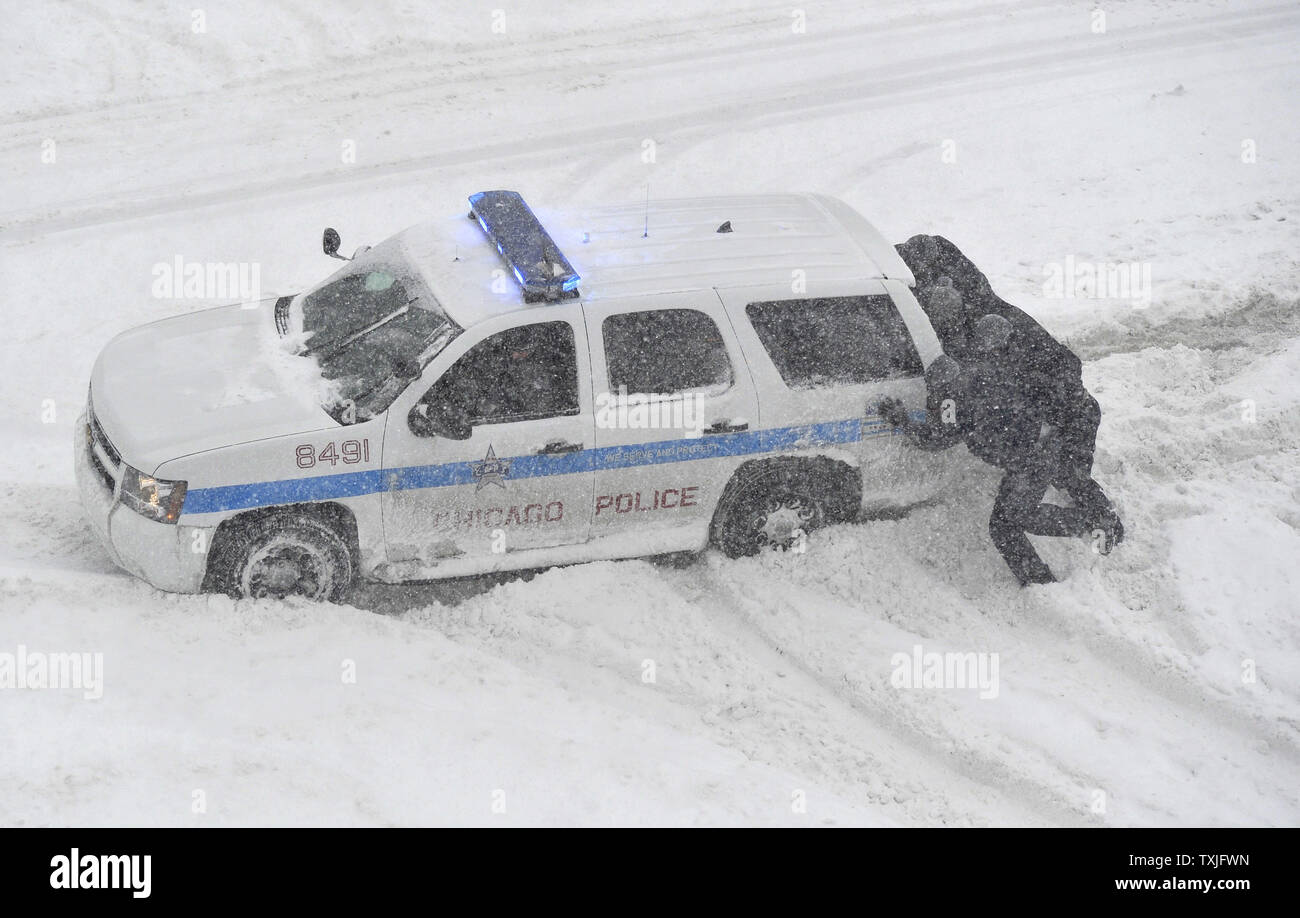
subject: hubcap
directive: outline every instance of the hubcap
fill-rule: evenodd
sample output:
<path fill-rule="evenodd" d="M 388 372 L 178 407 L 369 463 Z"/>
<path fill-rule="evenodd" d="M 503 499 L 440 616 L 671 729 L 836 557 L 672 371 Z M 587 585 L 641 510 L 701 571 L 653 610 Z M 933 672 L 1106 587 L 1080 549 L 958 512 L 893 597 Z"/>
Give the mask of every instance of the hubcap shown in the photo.
<path fill-rule="evenodd" d="M 794 496 L 787 496 L 779 498 L 770 498 L 754 519 L 755 534 L 760 544 L 781 548 L 786 548 L 795 542 L 800 532 L 806 534 L 813 526 L 817 518 L 817 507 Z"/>
<path fill-rule="evenodd" d="M 333 583 L 328 560 L 317 547 L 297 540 L 277 540 L 254 552 L 245 568 L 242 581 L 244 595 L 255 598 L 284 598 L 291 595 L 297 595 L 312 599 L 324 599 Z"/>

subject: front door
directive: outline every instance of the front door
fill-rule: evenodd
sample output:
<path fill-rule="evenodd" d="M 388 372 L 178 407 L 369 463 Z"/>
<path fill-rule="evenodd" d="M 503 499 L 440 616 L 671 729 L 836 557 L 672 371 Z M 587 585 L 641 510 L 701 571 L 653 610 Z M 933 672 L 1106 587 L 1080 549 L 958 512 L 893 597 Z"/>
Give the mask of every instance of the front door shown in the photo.
<path fill-rule="evenodd" d="M 399 400 L 389 418 L 384 447 L 384 522 L 389 562 L 406 564 L 414 577 L 434 567 L 444 575 L 511 567 L 511 553 L 583 543 L 588 539 L 593 486 L 589 451 L 593 445 L 593 420 L 586 337 L 578 304 L 546 307 L 544 321 L 519 322 L 518 315 L 469 331 L 448 348 L 449 365 L 409 409 Z M 447 407 L 470 423 L 469 437 L 461 440 L 411 429 L 409 411 L 433 417 Z"/>

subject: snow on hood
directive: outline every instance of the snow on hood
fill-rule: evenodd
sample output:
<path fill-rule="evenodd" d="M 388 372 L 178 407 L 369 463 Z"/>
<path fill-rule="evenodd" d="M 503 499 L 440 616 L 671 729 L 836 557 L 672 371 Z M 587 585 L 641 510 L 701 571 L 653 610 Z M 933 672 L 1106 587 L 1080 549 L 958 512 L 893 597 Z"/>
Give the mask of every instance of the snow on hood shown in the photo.
<path fill-rule="evenodd" d="M 252 309 L 234 305 L 204 310 L 151 323 L 120 334 L 103 349 L 90 377 L 93 407 L 103 429 L 128 463 L 150 473 L 166 461 L 194 453 L 264 438 L 337 426 L 321 407 L 319 374 L 314 362 L 295 356 L 285 349 L 273 326 L 274 299 L 265 300 Z"/>

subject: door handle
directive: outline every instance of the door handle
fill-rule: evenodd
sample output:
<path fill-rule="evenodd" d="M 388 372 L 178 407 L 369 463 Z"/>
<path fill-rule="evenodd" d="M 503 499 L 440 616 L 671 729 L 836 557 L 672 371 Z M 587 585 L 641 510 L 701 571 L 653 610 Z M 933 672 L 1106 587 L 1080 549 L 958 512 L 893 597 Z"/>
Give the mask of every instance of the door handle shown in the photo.
<path fill-rule="evenodd" d="M 715 422 L 710 426 L 703 430 L 703 434 L 720 434 L 744 431 L 748 429 L 749 425 L 746 421 L 739 421 L 734 423 L 729 419 L 724 419 Z"/>
<path fill-rule="evenodd" d="M 583 451 L 583 443 L 576 443 L 560 440 L 554 440 L 549 442 L 544 446 L 534 451 L 536 455 L 554 455 L 574 453 Z"/>

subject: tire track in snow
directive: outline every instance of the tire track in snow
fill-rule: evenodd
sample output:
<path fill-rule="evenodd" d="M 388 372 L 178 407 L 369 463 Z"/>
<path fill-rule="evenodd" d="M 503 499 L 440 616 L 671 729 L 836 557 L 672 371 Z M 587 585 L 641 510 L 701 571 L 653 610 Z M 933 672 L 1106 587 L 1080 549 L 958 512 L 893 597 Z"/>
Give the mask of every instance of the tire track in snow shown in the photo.
<path fill-rule="evenodd" d="M 1234 13 L 1147 30 L 1137 35 L 1111 33 L 1109 41 L 1097 42 L 1091 34 L 1060 48 L 1041 50 L 1041 42 L 1015 42 L 1009 56 L 1007 48 L 980 49 L 971 62 L 954 63 L 950 53 L 915 59 L 905 65 L 874 66 L 816 77 L 667 115 L 521 136 L 369 166 L 327 171 L 302 176 L 245 182 L 239 186 L 186 194 L 169 188 L 153 189 L 154 199 L 92 198 L 58 204 L 54 213 L 0 215 L 0 241 L 22 241 L 48 234 L 263 198 L 397 178 L 420 172 L 509 159 L 555 158 L 557 152 L 594 145 L 623 144 L 648 136 L 670 136 L 727 126 L 786 124 L 818 118 L 845 105 L 870 105 L 873 109 L 951 95 L 955 87 L 971 91 L 1018 82 L 1031 73 L 1036 82 L 1079 73 L 1113 60 L 1129 63 L 1139 54 L 1151 57 L 1182 56 L 1195 49 L 1219 47 L 1225 40 L 1255 37 L 1281 43 L 1300 30 L 1300 10 L 1273 7 L 1250 15 Z M 712 65 L 708 56 L 699 59 L 701 68 Z"/>
<path fill-rule="evenodd" d="M 330 62 L 331 83 L 322 84 L 317 64 L 234 80 L 218 88 L 146 100 L 43 110 L 0 121 L 0 133 L 9 128 L 46 134 L 49 126 L 69 127 L 80 116 L 98 126 L 106 115 L 150 124 L 183 104 L 191 105 L 237 92 L 247 93 L 241 104 L 248 105 L 261 98 L 277 99 L 290 91 L 315 92 L 313 101 L 338 102 L 336 86 L 368 84 L 377 79 L 394 78 L 394 83 L 381 89 L 382 94 L 437 87 L 481 84 L 485 81 L 587 74 L 595 69 L 622 72 L 676 63 L 698 64 L 792 48 L 787 8 L 769 10 L 732 10 L 703 22 L 688 13 L 681 22 L 657 19 L 614 30 L 602 27 L 490 43 L 464 44 L 434 43 L 406 51 L 387 49 L 378 61 L 366 55 Z M 874 18 L 860 24 L 837 23 L 833 31 L 817 31 L 805 38 L 821 52 L 827 47 L 895 37 L 900 32 L 917 31 L 925 34 L 968 29 L 971 21 L 1061 11 L 1060 0 L 1013 1 L 944 11 L 939 19 L 932 13 L 907 13 L 882 22 Z M 739 42 L 722 47 L 705 44 L 680 47 L 707 37 L 710 42 L 722 34 Z M 573 53 L 607 55 L 567 63 Z M 535 59 L 546 54 L 549 66 L 539 73 Z M 447 62 L 430 61 L 441 54 Z M 629 58 L 629 48 L 641 53 Z M 443 68 L 436 75 L 430 65 Z M 114 22 L 104 15 L 106 27 Z M 659 50 L 670 43 L 673 50 Z"/>
<path fill-rule="evenodd" d="M 717 608 L 747 636 L 758 657 L 766 657 L 773 668 L 789 668 L 838 709 L 910 759 L 903 771 L 911 776 L 934 770 L 996 795 L 1003 806 L 1014 806 L 1046 825 L 1096 825 L 1100 823 L 1043 784 L 1008 768 L 1005 764 L 968 747 L 960 749 L 959 757 L 942 745 L 940 738 L 924 731 L 885 708 L 868 705 L 863 697 L 845 686 L 827 676 L 801 656 L 784 647 L 764 630 L 747 608 L 753 601 L 743 586 L 727 582 L 719 573 L 719 566 L 726 563 L 708 555 L 674 581 L 674 587 L 692 602 Z M 950 786 L 940 780 L 929 786 L 935 794 L 943 795 Z M 1085 775 L 1070 773 L 1082 785 L 1086 782 Z M 682 577 L 694 581 L 688 586 L 682 585 Z M 961 744 L 960 738 L 952 737 L 956 746 Z"/>
<path fill-rule="evenodd" d="M 886 734 L 866 735 L 859 714 L 778 658 L 750 630 L 710 614 L 711 596 L 682 586 L 692 571 L 676 572 L 635 560 L 575 566 L 576 581 L 553 574 L 527 585 L 507 585 L 493 595 L 473 598 L 457 607 L 413 608 L 408 620 L 439 629 L 447 638 L 500 658 L 531 673 L 645 716 L 647 707 L 663 706 L 656 717 L 688 732 L 703 732 L 713 743 L 874 808 L 890 818 L 912 823 L 1052 823 L 1015 798 L 1000 798 L 986 784 L 962 781 Z M 589 601 L 603 595 L 613 581 L 629 593 L 646 595 L 608 617 Z M 627 677 L 643 654 L 656 658 L 661 676 L 650 689 Z M 485 634 L 481 622 L 493 622 Z"/>
<path fill-rule="evenodd" d="M 1243 435 L 1237 428 L 1217 428 L 1206 419 L 1227 383 L 1262 358 L 1285 351 L 1300 338 L 1300 304 L 1259 291 L 1223 311 L 1196 318 L 1176 315 L 1153 321 L 1141 313 L 1132 314 L 1118 334 L 1112 321 L 1099 322 L 1071 338 L 1071 347 L 1090 365 L 1105 358 L 1184 347 L 1207 354 L 1213 363 L 1206 370 L 1214 385 L 1208 392 L 1197 388 L 1200 378 L 1187 380 L 1182 394 L 1175 379 L 1160 393 L 1163 401 L 1176 392 L 1184 403 L 1179 413 L 1171 417 L 1170 437 L 1176 437 L 1197 474 L 1211 474 L 1223 458 L 1243 446 Z M 1284 735 L 1260 711 L 1239 706 L 1231 696 L 1208 695 L 1193 669 L 1167 666 L 1167 662 L 1144 652 L 1144 648 L 1113 633 L 1095 631 L 1075 632 L 1068 609 L 1052 603 L 1044 616 L 1025 623 L 1059 640 L 1064 634 L 1081 641 L 1093 654 L 1149 692 L 1187 710 L 1208 716 L 1222 729 L 1237 732 L 1252 741 L 1269 743 L 1288 759 L 1300 765 L 1300 729 Z M 1244 441 L 1244 457 L 1253 460 L 1294 450 L 1294 430 L 1286 426 L 1257 425 L 1250 428 L 1251 438 Z M 1177 650 L 1190 654 L 1188 645 L 1203 645 L 1204 635 L 1174 616 L 1158 621 L 1172 637 L 1182 636 Z M 1134 569 L 1122 569 L 1133 578 L 1169 576 L 1163 569 L 1150 571 L 1143 565 L 1152 559 L 1138 559 Z M 1157 478 L 1143 473 L 1145 487 L 1173 484 L 1184 476 L 1167 470 Z M 1111 421 L 1128 427 L 1134 419 L 1127 415 Z M 1122 549 L 1111 561 L 1127 561 Z M 1166 566 L 1169 560 L 1163 554 L 1154 561 Z M 1128 585 L 1120 582 L 1112 588 L 1121 592 Z M 1188 515 L 1200 515 L 1201 509 L 1190 509 Z M 1168 519 L 1171 512 L 1165 508 L 1160 517 Z"/>
<path fill-rule="evenodd" d="M 964 724 L 961 710 L 936 709 L 933 722 L 926 723 L 927 709 L 889 705 L 888 698 L 857 689 L 846 674 L 837 678 L 806 655 L 813 647 L 795 648 L 798 659 L 762 623 L 763 618 L 786 616 L 797 622 L 801 614 L 772 586 L 749 580 L 729 583 L 723 578 L 716 587 L 731 612 L 764 639 L 781 660 L 799 667 L 828 691 L 850 703 L 865 720 L 912 744 L 914 748 L 957 773 L 1000 789 L 1005 795 L 1033 805 L 1034 811 L 1055 824 L 1145 824 L 1152 820 L 1177 820 L 1187 813 L 1173 789 L 1150 797 L 1151 782 L 1171 772 L 1196 774 L 1197 760 L 1189 757 L 1197 735 L 1210 733 L 1209 748 L 1240 751 L 1230 756 L 1214 756 L 1206 761 L 1212 767 L 1226 767 L 1246 774 L 1269 755 L 1258 743 L 1221 743 L 1226 725 L 1196 704 L 1170 709 L 1140 689 L 1122 667 L 1117 671 L 1131 687 L 1108 688 L 1104 696 L 1122 699 L 1128 720 L 1116 720 L 1107 707 L 1098 708 L 1090 674 L 1111 669 L 1111 661 L 1089 649 L 1091 667 L 1065 676 L 1065 684 L 1078 683 L 1092 703 L 1086 711 L 1098 736 L 1087 739 L 1092 751 L 1063 757 L 1066 749 L 1053 741 L 1024 736 L 992 739 L 986 748 L 980 738 L 997 729 L 995 720 L 967 731 L 951 732 L 946 724 Z M 1105 735 L 1117 722 L 1123 730 L 1141 722 L 1153 724 L 1156 736 L 1175 737 L 1171 746 L 1158 741 L 1166 756 L 1142 767 L 1143 774 L 1130 778 L 1126 772 L 1117 772 L 1106 755 Z M 1249 806 L 1261 814 L 1264 797 L 1284 791 L 1276 783 L 1289 768 L 1274 768 Z M 1103 819 L 1090 814 L 1091 792 L 1100 788 L 1118 805 Z M 1031 656 L 1035 643 L 1032 632 L 1015 639 L 1008 635 L 1001 642 Z M 1058 691 L 1060 685 L 1026 685 L 1030 694 Z M 1037 633 L 1055 647 L 1061 636 L 1041 627 Z M 1068 705 L 1059 712 L 1062 717 L 1077 717 Z M 1208 805 L 1203 798 L 1195 806 Z"/>
<path fill-rule="evenodd" d="M 1104 629 L 1086 615 L 1081 628 L 1071 605 L 1075 597 L 1068 593 L 1058 597 L 1046 596 L 1035 614 L 1016 619 L 1015 628 L 1024 630 L 1014 643 L 1025 644 L 1026 637 L 1053 648 L 1080 645 L 1091 658 L 1090 665 L 1127 686 L 1115 695 L 1133 701 L 1159 732 L 1168 733 L 1176 720 L 1195 725 L 1194 729 L 1223 739 L 1215 747 L 1278 757 L 1293 768 L 1300 765 L 1300 732 L 1294 722 L 1253 706 L 1239 695 L 1216 695 L 1189 662 L 1172 664 L 1142 628 L 1135 637 Z M 780 594 L 789 584 L 764 584 L 729 577 L 728 562 L 713 560 L 706 574 L 712 589 L 727 610 L 758 632 L 776 653 L 822 683 L 825 689 L 845 697 L 878 724 L 916 737 L 919 747 L 946 756 L 938 741 L 901 712 L 880 705 L 873 696 L 862 696 L 821 670 L 813 658 L 795 657 L 761 624 L 765 615 L 770 617 L 774 596 L 779 608 L 790 602 Z M 1294 325 L 1290 306 L 1265 297 L 1228 312 L 1229 322 L 1217 315 L 1189 324 L 1171 323 L 1157 338 L 1169 334 L 1178 345 L 1187 340 L 1216 352 L 1223 339 L 1234 339 L 1231 344 L 1257 356 L 1286 348 L 1288 341 L 1269 332 L 1273 324 Z M 1025 780 L 1036 783 L 1034 778 L 976 750 L 968 750 L 964 766 L 975 775 L 989 774 L 1006 787 L 1022 788 Z M 1162 616 L 1145 624 L 1175 639 L 1172 649 L 1180 656 L 1197 655 L 1194 645 L 1203 643 L 1205 634 L 1182 626 L 1179 620 Z M 994 624 L 1005 617 L 1005 608 L 988 606 L 995 597 L 976 591 L 973 610 Z M 1096 781 L 1048 751 L 1054 769 L 1081 785 Z M 1049 787 L 1038 789 L 1039 799 L 1060 806 Z M 1277 320 L 1258 330 L 1250 324 L 1262 314 Z M 955 743 L 968 747 L 968 740 L 960 734 L 950 736 Z M 1122 573 L 1127 578 L 1144 576 L 1143 569 Z M 1278 439 L 1273 451 L 1287 449 L 1287 443 Z M 1233 757 L 1238 766 L 1250 761 L 1250 757 Z M 1156 595 L 1167 594 L 1177 586 L 1167 586 Z"/>

